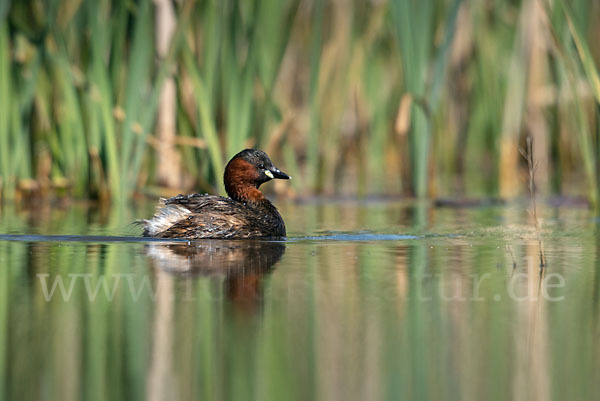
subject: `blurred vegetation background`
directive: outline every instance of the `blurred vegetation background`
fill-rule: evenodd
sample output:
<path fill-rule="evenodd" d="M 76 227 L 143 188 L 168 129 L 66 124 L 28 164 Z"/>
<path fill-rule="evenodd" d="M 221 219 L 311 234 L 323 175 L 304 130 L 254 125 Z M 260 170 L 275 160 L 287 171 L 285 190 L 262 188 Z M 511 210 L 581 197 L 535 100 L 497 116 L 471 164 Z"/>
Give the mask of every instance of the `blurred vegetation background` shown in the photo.
<path fill-rule="evenodd" d="M 594 204 L 600 187 L 600 78 L 597 67 L 600 54 L 599 2 L 592 0 L 247 0 L 136 0 L 0 0 L 0 197 L 8 199 L 45 195 L 122 200 L 141 193 L 168 194 L 192 190 L 222 192 L 223 164 L 241 148 L 262 147 L 295 180 L 275 189 L 288 195 L 333 194 L 400 194 L 421 197 L 517 196 L 527 192 L 527 167 L 519 152 L 527 136 L 534 138 L 537 188 L 547 194 L 585 195 Z"/>

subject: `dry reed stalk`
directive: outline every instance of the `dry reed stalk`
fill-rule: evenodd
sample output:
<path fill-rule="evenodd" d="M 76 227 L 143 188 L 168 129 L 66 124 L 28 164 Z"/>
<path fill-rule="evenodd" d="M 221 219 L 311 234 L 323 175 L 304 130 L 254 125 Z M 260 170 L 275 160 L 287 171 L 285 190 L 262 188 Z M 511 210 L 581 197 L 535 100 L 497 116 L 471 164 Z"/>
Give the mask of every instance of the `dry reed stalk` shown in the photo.
<path fill-rule="evenodd" d="M 539 221 L 537 213 L 535 190 L 535 172 L 537 165 L 534 161 L 533 150 L 533 138 L 529 135 L 526 140 L 527 144 L 527 151 L 519 150 L 522 156 L 527 160 L 529 172 L 529 189 L 532 211 L 539 248 L 540 268 L 544 268 L 546 265 L 546 261 L 543 246 Z"/>
<path fill-rule="evenodd" d="M 164 81 L 160 96 L 159 105 L 157 112 L 157 134 L 160 146 L 156 148 L 158 157 L 157 164 L 157 179 L 160 184 L 172 188 L 180 187 L 181 180 L 180 156 L 175 147 L 177 98 L 175 80 L 171 74 Z M 157 53 L 160 59 L 166 59 L 176 27 L 176 19 L 172 2 L 168 0 L 155 0 L 156 10 L 156 45 Z"/>

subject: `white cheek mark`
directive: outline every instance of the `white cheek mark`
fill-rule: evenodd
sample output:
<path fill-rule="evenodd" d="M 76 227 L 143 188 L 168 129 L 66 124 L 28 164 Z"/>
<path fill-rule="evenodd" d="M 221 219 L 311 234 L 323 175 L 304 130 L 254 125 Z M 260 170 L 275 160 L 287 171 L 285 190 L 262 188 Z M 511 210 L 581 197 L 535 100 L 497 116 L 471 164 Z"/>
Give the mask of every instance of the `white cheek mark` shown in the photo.
<path fill-rule="evenodd" d="M 272 179 L 274 178 L 274 176 L 272 172 L 268 170 L 266 170 L 265 173 L 266 176 Z"/>

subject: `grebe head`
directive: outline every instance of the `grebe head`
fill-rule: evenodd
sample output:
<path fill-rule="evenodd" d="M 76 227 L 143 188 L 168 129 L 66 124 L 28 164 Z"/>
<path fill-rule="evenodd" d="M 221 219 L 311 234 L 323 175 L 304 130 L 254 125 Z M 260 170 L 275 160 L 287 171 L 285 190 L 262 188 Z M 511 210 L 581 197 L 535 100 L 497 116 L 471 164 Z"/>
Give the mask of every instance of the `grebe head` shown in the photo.
<path fill-rule="evenodd" d="M 258 190 L 260 185 L 273 179 L 290 179 L 292 178 L 274 166 L 274 165 L 266 153 L 260 150 L 254 149 L 245 149 L 234 156 L 228 163 L 225 169 L 224 178 L 225 188 L 228 194 L 232 199 L 244 202 L 258 202 L 264 199 L 263 193 Z"/>

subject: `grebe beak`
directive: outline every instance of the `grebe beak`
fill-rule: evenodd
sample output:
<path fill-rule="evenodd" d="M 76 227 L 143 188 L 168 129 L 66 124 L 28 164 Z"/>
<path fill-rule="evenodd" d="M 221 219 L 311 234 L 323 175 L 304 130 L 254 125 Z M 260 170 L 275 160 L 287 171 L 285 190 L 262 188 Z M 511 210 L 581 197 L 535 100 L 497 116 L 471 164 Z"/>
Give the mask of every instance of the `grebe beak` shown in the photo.
<path fill-rule="evenodd" d="M 291 179 L 292 177 L 283 172 L 276 168 L 274 168 L 269 171 L 265 171 L 267 172 L 265 174 L 271 178 L 280 179 Z"/>

